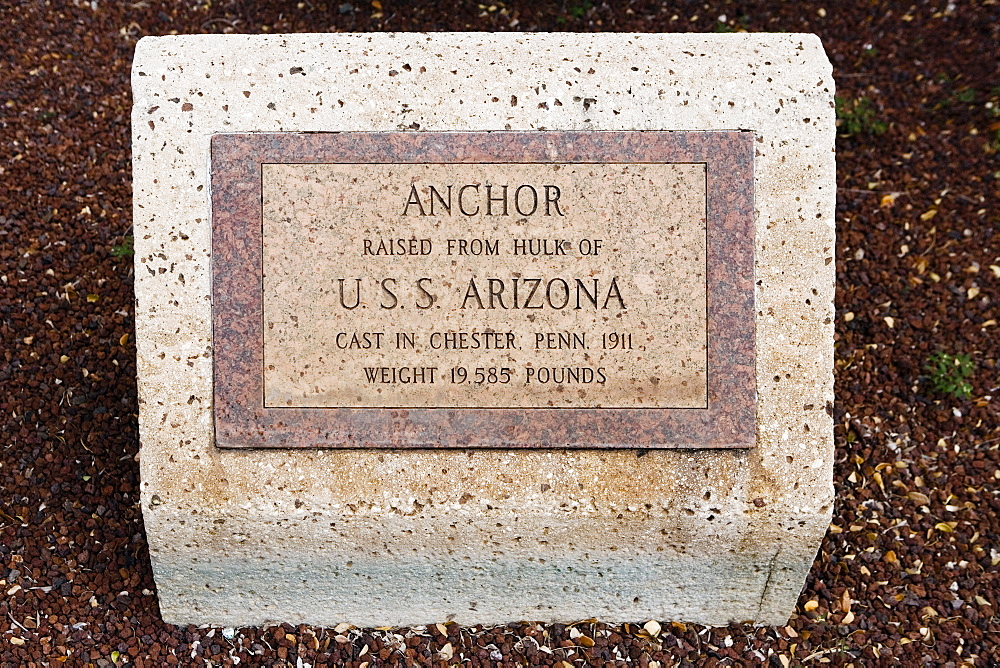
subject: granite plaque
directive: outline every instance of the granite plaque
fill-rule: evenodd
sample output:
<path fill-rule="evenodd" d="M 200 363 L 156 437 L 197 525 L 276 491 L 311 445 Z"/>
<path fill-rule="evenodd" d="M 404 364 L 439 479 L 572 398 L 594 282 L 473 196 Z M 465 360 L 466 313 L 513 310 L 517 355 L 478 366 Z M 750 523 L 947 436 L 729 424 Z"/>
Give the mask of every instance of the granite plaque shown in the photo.
<path fill-rule="evenodd" d="M 217 442 L 222 447 L 751 447 L 755 433 L 753 289 L 752 134 L 738 132 L 534 133 L 366 133 L 217 135 L 212 142 L 214 314 L 216 348 L 215 394 Z"/>

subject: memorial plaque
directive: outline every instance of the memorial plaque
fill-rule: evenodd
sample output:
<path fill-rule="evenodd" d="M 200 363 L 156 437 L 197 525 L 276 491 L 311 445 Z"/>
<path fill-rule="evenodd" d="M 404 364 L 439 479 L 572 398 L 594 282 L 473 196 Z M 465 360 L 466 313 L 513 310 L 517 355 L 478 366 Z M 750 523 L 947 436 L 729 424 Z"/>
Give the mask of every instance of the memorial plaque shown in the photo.
<path fill-rule="evenodd" d="M 217 441 L 221 446 L 350 447 L 364 446 L 749 447 L 754 437 L 752 153 L 750 133 L 441 133 L 433 135 L 377 133 L 217 135 L 212 146 Z M 389 409 L 406 409 L 407 426 L 388 419 Z"/>

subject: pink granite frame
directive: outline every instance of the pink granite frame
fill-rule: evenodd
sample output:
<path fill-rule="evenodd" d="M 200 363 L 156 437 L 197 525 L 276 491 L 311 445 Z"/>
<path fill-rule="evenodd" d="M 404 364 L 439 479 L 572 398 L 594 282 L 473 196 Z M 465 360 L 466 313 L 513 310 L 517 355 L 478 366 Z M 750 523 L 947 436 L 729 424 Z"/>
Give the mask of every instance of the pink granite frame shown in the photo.
<path fill-rule="evenodd" d="M 211 137 L 212 254 L 212 295 L 215 441 L 221 448 L 634 448 L 750 448 L 756 444 L 756 390 L 755 367 L 753 133 L 749 132 L 555 132 L 389 133 L 361 132 L 336 133 L 222 134 Z M 707 172 L 708 408 L 280 408 L 263 406 L 263 345 L 261 164 L 274 163 L 705 163 Z"/>

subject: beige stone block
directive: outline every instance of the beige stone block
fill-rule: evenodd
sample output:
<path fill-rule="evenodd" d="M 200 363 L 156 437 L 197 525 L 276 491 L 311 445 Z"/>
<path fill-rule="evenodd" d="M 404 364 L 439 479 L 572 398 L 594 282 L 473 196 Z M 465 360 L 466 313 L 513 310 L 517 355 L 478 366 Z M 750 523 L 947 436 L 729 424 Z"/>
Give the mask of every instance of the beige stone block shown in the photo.
<path fill-rule="evenodd" d="M 815 35 L 439 34 L 149 36 L 138 43 L 132 72 L 136 309 L 140 410 L 142 505 L 162 614 L 167 622 L 234 626 L 271 623 L 398 625 L 446 621 L 491 624 L 523 619 L 567 621 L 591 617 L 612 621 L 658 618 L 713 624 L 747 620 L 762 624 L 783 624 L 791 611 L 832 513 L 835 137 L 831 67 Z M 210 137 L 223 132 L 502 131 L 747 130 L 755 134 L 757 447 L 733 450 L 469 449 L 221 450 L 213 438 Z M 288 394 L 279 373 L 271 385 L 279 398 Z"/>

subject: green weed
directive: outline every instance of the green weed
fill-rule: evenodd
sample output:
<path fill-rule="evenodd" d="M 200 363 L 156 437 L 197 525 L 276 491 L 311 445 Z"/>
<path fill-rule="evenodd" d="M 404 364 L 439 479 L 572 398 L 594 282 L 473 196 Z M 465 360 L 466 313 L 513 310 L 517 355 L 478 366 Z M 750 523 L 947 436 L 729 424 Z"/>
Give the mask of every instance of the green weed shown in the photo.
<path fill-rule="evenodd" d="M 118 258 L 133 257 L 134 253 L 133 240 L 133 235 L 126 235 L 123 240 L 123 244 L 112 246 L 110 251 L 112 256 Z"/>
<path fill-rule="evenodd" d="M 976 90 L 972 88 L 967 88 L 963 90 L 956 93 L 955 97 L 958 102 L 969 104 L 975 102 L 976 98 Z"/>
<path fill-rule="evenodd" d="M 972 88 L 964 88 L 951 94 L 940 101 L 937 106 L 941 108 L 949 108 L 959 104 L 975 104 L 977 97 L 977 91 Z"/>
<path fill-rule="evenodd" d="M 940 393 L 949 395 L 957 399 L 968 399 L 971 395 L 973 387 L 969 381 L 975 371 L 975 364 L 968 354 L 962 353 L 954 355 L 938 351 L 929 356 L 925 369 L 928 373 L 930 383 L 934 390 Z"/>
<path fill-rule="evenodd" d="M 835 96 L 836 124 L 840 134 L 847 136 L 856 136 L 864 134 L 871 135 L 882 135 L 887 129 L 887 124 L 877 118 L 876 112 L 868 98 L 863 96 L 852 101 L 841 97 Z"/>
<path fill-rule="evenodd" d="M 569 6 L 568 11 L 571 16 L 576 19 L 582 19 L 589 10 L 593 8 L 593 3 L 589 0 L 583 0 L 583 2 Z"/>

